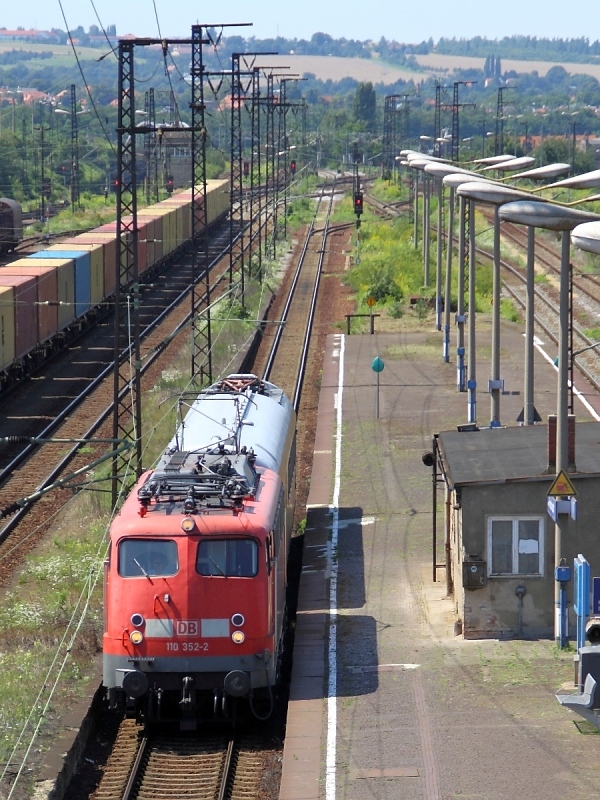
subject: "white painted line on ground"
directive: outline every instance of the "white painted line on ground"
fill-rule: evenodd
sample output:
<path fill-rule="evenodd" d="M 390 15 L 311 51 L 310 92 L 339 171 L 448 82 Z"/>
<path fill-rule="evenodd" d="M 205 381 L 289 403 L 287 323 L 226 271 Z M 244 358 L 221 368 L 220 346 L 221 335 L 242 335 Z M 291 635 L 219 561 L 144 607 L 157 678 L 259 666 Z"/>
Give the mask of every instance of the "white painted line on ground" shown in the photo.
<path fill-rule="evenodd" d="M 370 525 L 375 524 L 376 520 L 376 516 L 368 516 L 366 517 L 361 517 L 346 519 L 339 521 L 339 528 L 346 527 L 352 525 Z"/>
<path fill-rule="evenodd" d="M 583 395 L 577 388 L 576 386 L 573 386 L 573 392 L 596 421 L 600 421 L 600 416 Z M 550 357 L 542 347 L 540 341 L 534 337 L 534 345 L 538 351 L 552 366 L 558 373 L 558 366 L 554 364 L 554 359 Z M 571 387 L 571 382 L 568 380 L 568 386 Z"/>
<path fill-rule="evenodd" d="M 330 615 L 328 657 L 328 675 L 326 766 L 326 779 L 325 792 L 326 800 L 336 800 L 336 763 L 337 709 L 336 703 L 337 685 L 337 581 L 338 559 L 337 549 L 339 525 L 339 504 L 341 477 L 342 409 L 345 344 L 345 337 L 341 334 L 340 341 L 338 372 L 338 390 L 335 396 L 336 419 L 334 473 L 334 486 L 331 506 L 332 516 L 331 546 L 329 550 L 328 567 L 330 591 L 329 603 Z"/>

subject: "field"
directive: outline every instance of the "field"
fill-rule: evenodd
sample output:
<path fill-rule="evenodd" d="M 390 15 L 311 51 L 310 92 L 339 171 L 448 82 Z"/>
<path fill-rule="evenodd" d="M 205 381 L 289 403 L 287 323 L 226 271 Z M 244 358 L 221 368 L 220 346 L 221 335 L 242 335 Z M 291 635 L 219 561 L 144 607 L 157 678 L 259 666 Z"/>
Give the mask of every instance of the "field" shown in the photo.
<path fill-rule="evenodd" d="M 290 67 L 290 73 L 297 74 L 301 77 L 308 72 L 315 75 L 317 79 L 337 81 L 350 77 L 360 82 L 367 82 L 387 84 L 392 84 L 399 80 L 409 80 L 423 77 L 422 73 L 388 65 L 375 59 L 348 58 L 329 56 L 311 56 L 280 55 L 262 57 L 256 62 L 266 66 L 272 65 L 279 66 L 285 65 Z M 423 72 L 428 74 L 431 70 L 424 67 Z"/>
<path fill-rule="evenodd" d="M 561 66 L 569 73 L 590 75 L 600 81 L 600 64 L 585 64 L 577 63 L 518 60 L 502 58 L 502 68 L 504 72 L 513 70 L 519 73 L 526 73 L 537 71 L 540 76 L 544 76 L 552 67 Z M 435 54 L 414 56 L 418 63 L 425 71 L 434 70 L 438 72 L 451 73 L 457 69 L 476 69 L 483 70 L 485 62 L 484 58 Z"/>
<path fill-rule="evenodd" d="M 4 53 L 16 50 L 28 52 L 43 53 L 50 53 L 57 57 L 70 57 L 75 64 L 73 50 L 70 45 L 48 44 L 30 43 L 14 41 L 0 41 L 0 53 Z M 76 46 L 78 57 L 89 60 L 97 60 L 104 51 L 93 48 Z"/>

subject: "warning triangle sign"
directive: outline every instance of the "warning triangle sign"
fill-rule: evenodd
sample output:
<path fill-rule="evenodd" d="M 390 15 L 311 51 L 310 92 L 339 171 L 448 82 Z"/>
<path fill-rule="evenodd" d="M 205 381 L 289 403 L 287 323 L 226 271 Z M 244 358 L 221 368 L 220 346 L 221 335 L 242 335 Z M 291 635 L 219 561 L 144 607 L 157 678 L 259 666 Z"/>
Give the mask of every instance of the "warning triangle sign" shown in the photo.
<path fill-rule="evenodd" d="M 574 487 L 574 486 L 564 470 L 561 470 L 556 477 L 547 493 L 549 497 L 572 496 L 578 495 Z"/>

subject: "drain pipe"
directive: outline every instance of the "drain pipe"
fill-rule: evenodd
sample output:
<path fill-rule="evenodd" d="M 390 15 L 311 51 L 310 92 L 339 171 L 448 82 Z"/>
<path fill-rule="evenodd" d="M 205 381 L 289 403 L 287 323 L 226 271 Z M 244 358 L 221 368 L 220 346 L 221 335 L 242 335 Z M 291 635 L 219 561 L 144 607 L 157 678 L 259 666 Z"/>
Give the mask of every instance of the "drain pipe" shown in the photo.
<path fill-rule="evenodd" d="M 523 617 L 523 599 L 526 593 L 526 587 L 520 585 L 515 588 L 515 593 L 518 598 L 518 616 L 517 631 L 517 635 L 520 639 L 522 637 Z"/>

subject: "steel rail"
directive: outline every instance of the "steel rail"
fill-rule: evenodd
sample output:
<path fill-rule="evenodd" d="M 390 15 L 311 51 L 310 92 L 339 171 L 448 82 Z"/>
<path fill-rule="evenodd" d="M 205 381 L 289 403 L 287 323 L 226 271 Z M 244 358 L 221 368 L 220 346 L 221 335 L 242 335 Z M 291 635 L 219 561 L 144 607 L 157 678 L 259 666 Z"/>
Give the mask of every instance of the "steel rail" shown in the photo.
<path fill-rule="evenodd" d="M 302 271 L 311 239 L 315 231 L 315 226 L 321 203 L 327 194 L 327 187 L 323 187 L 313 218 L 307 231 L 292 283 L 281 316 L 281 323 L 277 329 L 264 371 L 264 378 L 268 379 L 273 368 L 278 350 L 283 336 L 284 327 L 289 315 L 295 293 Z M 308 349 L 310 342 L 310 334 L 315 311 L 318 291 L 319 279 L 323 261 L 324 245 L 321 250 L 309 311 L 308 320 L 303 341 L 299 368 L 295 382 L 296 386 L 293 401 L 294 410 L 298 410 Z M 323 241 L 325 242 L 328 222 L 335 192 L 335 180 L 330 191 L 329 205 Z"/>

